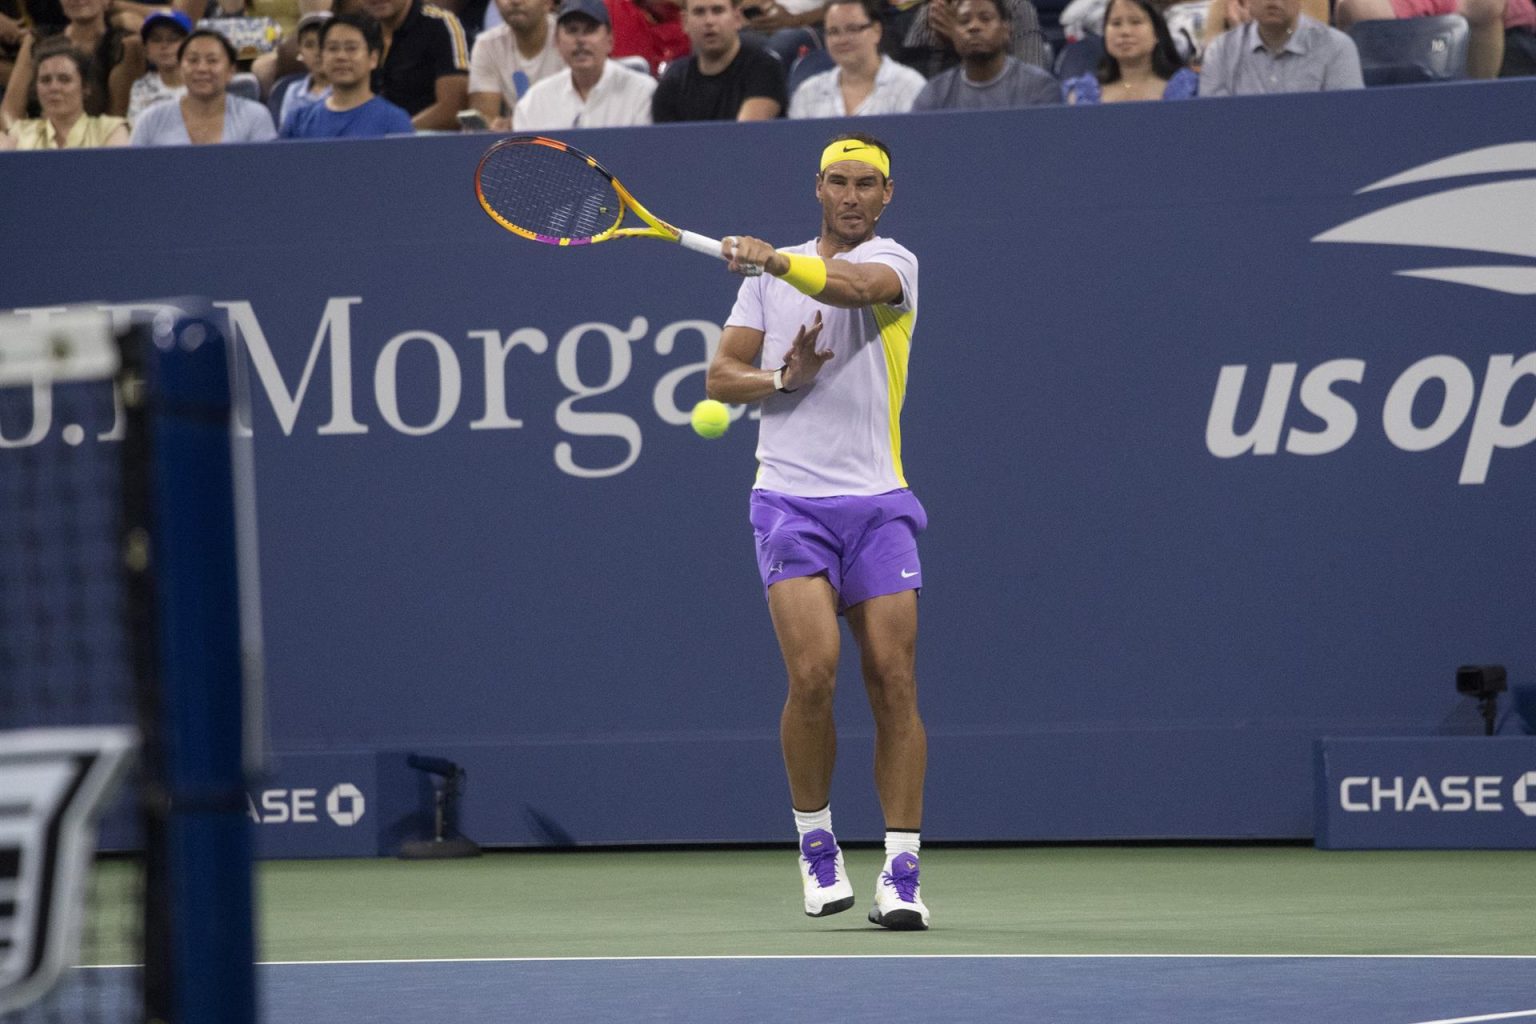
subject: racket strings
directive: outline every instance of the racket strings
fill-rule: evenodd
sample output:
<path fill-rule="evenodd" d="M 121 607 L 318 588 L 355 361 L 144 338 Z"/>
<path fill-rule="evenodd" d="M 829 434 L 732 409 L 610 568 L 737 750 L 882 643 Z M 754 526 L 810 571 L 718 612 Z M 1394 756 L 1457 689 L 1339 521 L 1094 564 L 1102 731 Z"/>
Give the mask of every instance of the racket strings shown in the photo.
<path fill-rule="evenodd" d="M 610 179 L 577 154 L 542 144 L 529 142 L 506 146 L 489 153 L 480 168 L 479 185 L 484 202 L 501 218 L 524 231 L 551 241 L 589 239 L 616 226 L 623 215 L 623 204 Z"/>

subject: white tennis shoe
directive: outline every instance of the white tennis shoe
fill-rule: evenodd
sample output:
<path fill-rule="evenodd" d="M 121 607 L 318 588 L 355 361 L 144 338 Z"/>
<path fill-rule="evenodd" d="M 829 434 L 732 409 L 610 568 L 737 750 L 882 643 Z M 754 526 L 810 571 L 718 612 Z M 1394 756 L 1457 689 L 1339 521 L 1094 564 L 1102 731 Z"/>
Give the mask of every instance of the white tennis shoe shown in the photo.
<path fill-rule="evenodd" d="M 799 862 L 804 890 L 804 910 L 808 916 L 821 917 L 839 913 L 852 907 L 855 901 L 852 887 L 847 877 L 842 853 L 832 833 L 817 828 L 801 837 Z"/>
<path fill-rule="evenodd" d="M 877 881 L 874 904 L 869 914 L 869 921 L 891 930 L 926 930 L 929 926 L 929 910 L 921 899 L 919 857 L 912 853 L 899 853 L 889 858 Z"/>

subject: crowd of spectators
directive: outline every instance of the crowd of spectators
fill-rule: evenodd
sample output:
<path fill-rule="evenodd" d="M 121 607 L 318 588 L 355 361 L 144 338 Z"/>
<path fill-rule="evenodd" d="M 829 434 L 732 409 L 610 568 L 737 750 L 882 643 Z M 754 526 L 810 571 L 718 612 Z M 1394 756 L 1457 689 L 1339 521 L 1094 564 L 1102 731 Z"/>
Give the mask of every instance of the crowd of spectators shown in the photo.
<path fill-rule="evenodd" d="M 1473 77 L 1536 73 L 1536 0 L 1074 0 L 1059 14 L 1069 48 L 1052 53 L 1031 0 L 299 0 L 176 0 L 168 7 L 123 0 L 0 0 L 0 148 L 26 149 L 253 141 L 275 138 L 362 137 L 461 130 L 538 131 L 682 121 L 830 118 L 933 110 L 1093 104 L 1362 87 L 1361 59 L 1347 28 L 1363 21 L 1459 14 L 1469 23 L 1467 73 Z M 253 14 L 274 26 L 257 53 L 238 51 L 227 30 Z"/>

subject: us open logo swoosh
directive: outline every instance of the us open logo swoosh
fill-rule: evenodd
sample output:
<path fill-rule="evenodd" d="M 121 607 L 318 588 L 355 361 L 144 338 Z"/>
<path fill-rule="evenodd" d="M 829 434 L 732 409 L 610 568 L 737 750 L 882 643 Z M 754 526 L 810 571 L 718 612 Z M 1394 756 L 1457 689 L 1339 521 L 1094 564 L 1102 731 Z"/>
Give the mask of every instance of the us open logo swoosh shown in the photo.
<path fill-rule="evenodd" d="M 1395 204 L 1357 218 L 1315 236 L 1312 242 L 1325 242 L 1430 247 L 1536 260 L 1536 141 L 1479 148 L 1424 164 L 1358 189 L 1357 195 L 1404 185 L 1510 172 L 1531 172 L 1531 176 L 1452 187 Z M 1517 264 L 1483 264 L 1427 267 L 1395 271 L 1396 275 L 1437 280 L 1522 296 L 1536 295 L 1536 261 Z"/>

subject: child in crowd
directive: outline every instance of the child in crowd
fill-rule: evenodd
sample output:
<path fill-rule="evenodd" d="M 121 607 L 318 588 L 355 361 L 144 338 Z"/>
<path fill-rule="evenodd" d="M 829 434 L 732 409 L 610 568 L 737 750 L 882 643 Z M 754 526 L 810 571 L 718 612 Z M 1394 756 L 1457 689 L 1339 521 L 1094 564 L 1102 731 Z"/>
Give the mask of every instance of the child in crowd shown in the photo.
<path fill-rule="evenodd" d="M 298 60 L 304 65 L 306 71 L 280 78 L 274 85 L 268 101 L 276 126 L 280 129 L 298 111 L 329 96 L 332 91 L 322 65 L 320 40 L 323 27 L 333 14 L 329 11 L 316 11 L 304 15 L 297 23 Z"/>
<path fill-rule="evenodd" d="M 126 118 L 132 125 L 150 105 L 169 99 L 180 99 L 187 91 L 182 83 L 177 51 L 180 44 L 192 31 L 193 25 L 187 14 L 178 10 L 156 10 L 144 19 L 140 32 L 149 69 L 143 76 L 133 82 Z"/>

